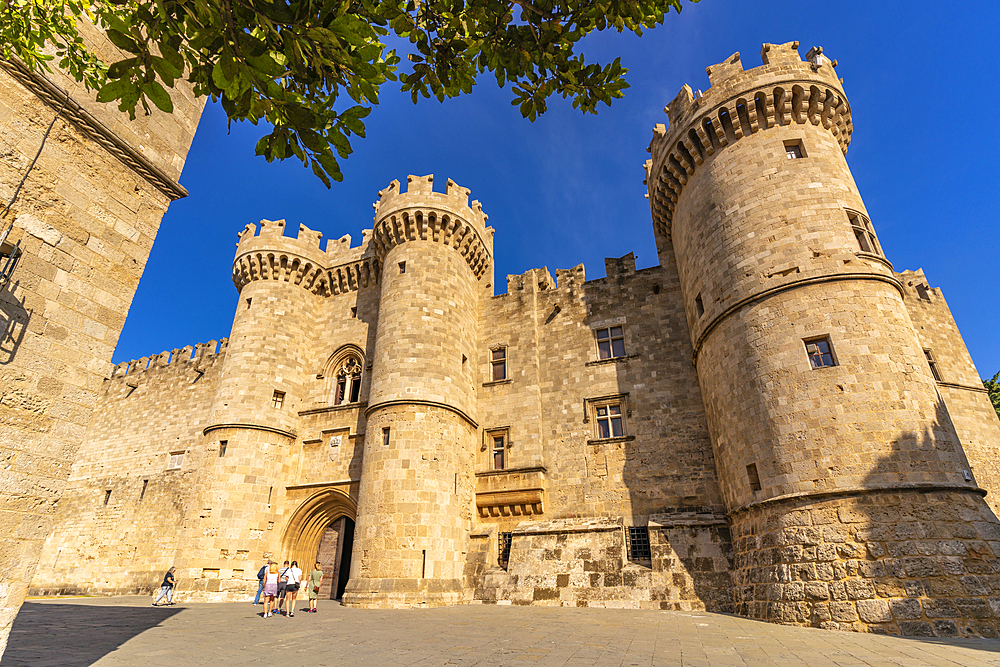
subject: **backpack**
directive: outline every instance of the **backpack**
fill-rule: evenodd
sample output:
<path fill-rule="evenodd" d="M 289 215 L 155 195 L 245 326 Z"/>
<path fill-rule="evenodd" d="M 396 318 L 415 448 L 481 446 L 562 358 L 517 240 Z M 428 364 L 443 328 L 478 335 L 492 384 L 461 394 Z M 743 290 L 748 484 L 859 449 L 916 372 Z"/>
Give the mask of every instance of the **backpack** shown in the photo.
<path fill-rule="evenodd" d="M 260 580 L 264 580 L 268 568 L 267 564 L 260 569 L 257 576 L 259 581 Z"/>

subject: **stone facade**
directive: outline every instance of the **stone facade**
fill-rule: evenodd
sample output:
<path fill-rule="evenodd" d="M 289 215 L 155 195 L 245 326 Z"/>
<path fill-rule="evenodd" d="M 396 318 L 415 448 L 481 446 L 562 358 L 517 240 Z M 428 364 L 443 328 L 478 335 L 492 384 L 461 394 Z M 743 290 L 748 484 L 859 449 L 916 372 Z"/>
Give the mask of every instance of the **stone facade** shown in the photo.
<path fill-rule="evenodd" d="M 180 85 L 172 91 L 174 114 L 157 112 L 130 121 L 112 104 L 98 104 L 82 86 L 59 72 L 43 75 L 31 72 L 18 62 L 0 61 L 0 212 L 13 200 L 13 205 L 0 218 L 0 235 L 13 223 L 0 254 L 0 266 L 6 265 L 15 245 L 21 253 L 9 282 L 0 285 L 0 654 L 35 569 L 44 538 L 53 530 L 54 513 L 82 442 L 134 294 L 162 218 L 170 202 L 187 194 L 177 182 L 204 103 L 194 99 L 189 86 Z M 105 61 L 118 59 L 118 51 L 92 28 L 80 26 L 88 42 Z"/>
<path fill-rule="evenodd" d="M 266 558 L 324 562 L 323 594 L 357 606 L 419 607 L 467 602 L 726 611 L 778 622 L 915 635 L 996 636 L 1000 630 L 1000 524 L 982 496 L 996 485 L 1000 426 L 943 299 L 918 272 L 895 273 L 880 247 L 845 159 L 853 121 L 833 64 L 814 48 L 803 62 L 795 44 L 764 45 L 762 66 L 744 72 L 738 54 L 708 70 L 713 87 L 697 96 L 686 86 L 668 108 L 670 127 L 655 128 L 646 175 L 660 265 L 637 271 L 633 255 L 606 260 L 606 277 L 587 281 L 583 266 L 551 273 L 544 267 L 506 278 L 506 293 L 495 295 L 492 230 L 480 205 L 451 180 L 436 192 L 429 175 L 391 183 L 375 205 L 374 225 L 355 247 L 347 236 L 320 247 L 320 234 L 300 225 L 296 237 L 283 236 L 284 221 L 248 225 L 241 233 L 232 275 L 239 294 L 232 330 L 224 344 L 182 349 L 119 366 L 106 381 L 62 504 L 63 520 L 47 541 L 32 587 L 37 593 L 151 591 L 169 563 L 177 566 L 181 597 L 212 600 L 245 599 L 256 590 L 255 572 Z"/>

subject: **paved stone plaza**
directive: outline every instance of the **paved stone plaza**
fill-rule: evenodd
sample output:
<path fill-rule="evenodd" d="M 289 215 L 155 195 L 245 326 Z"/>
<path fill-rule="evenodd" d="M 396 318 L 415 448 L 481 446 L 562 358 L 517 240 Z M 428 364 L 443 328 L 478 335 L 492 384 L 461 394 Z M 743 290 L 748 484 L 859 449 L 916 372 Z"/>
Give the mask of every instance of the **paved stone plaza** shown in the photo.
<path fill-rule="evenodd" d="M 866 665 L 1000 667 L 1000 640 L 900 638 L 775 625 L 722 614 L 683 612 L 498 606 L 464 606 L 419 610 L 370 610 L 346 608 L 326 600 L 317 614 L 297 613 L 295 617 L 262 619 L 249 603 L 188 603 L 153 609 L 145 597 L 51 599 L 27 601 L 17 618 L 0 667 L 153 666 L 274 664 L 284 667 L 327 665 L 604 665 L 765 666 L 852 667 Z"/>

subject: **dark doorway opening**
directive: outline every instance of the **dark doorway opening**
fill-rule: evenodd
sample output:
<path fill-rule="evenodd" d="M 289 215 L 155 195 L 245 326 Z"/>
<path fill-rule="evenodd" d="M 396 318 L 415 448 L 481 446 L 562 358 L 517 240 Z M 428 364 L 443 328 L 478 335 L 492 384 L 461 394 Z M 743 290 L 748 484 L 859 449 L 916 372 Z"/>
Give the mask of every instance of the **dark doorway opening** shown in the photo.
<path fill-rule="evenodd" d="M 353 548 L 354 530 L 355 524 L 353 520 L 345 517 L 344 520 L 343 547 L 342 551 L 337 588 L 335 599 L 341 599 L 346 588 L 350 574 L 351 560 Z"/>
<path fill-rule="evenodd" d="M 319 593 L 320 599 L 341 599 L 349 577 L 354 534 L 354 521 L 346 516 L 342 516 L 329 525 L 322 536 L 317 553 L 316 560 L 321 563 L 324 574 Z"/>

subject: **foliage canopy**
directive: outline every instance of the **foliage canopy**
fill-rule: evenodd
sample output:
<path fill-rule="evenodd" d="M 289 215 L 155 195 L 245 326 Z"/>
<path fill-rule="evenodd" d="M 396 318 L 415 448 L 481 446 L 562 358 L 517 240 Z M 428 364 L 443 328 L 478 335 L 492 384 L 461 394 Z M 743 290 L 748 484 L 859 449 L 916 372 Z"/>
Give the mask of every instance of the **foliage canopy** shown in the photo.
<path fill-rule="evenodd" d="M 987 390 L 992 403 L 997 413 L 998 417 L 1000 417 L 1000 371 L 991 378 L 990 380 L 983 380 L 984 386 Z"/>
<path fill-rule="evenodd" d="M 626 70 L 618 59 L 606 64 L 588 63 L 578 49 L 580 41 L 591 32 L 609 29 L 638 33 L 661 23 L 671 8 L 679 12 L 682 0 L 258 0 L 68 0 L 9 0 L 0 6 L 0 41 L 3 58 L 18 58 L 33 70 L 48 69 L 51 62 L 96 91 L 99 102 L 115 101 L 134 118 L 137 108 L 173 111 L 169 89 L 181 78 L 191 82 L 195 95 L 219 100 L 230 120 L 267 123 L 273 129 L 257 143 L 256 152 L 270 161 L 295 156 L 326 184 L 343 178 L 337 160 L 351 154 L 350 136 L 365 137 L 364 119 L 378 102 L 382 84 L 396 80 L 415 102 L 421 97 L 442 99 L 470 92 L 479 75 L 489 72 L 501 87 L 509 86 L 521 114 L 532 121 L 546 110 L 546 100 L 555 93 L 572 100 L 573 107 L 589 113 L 623 95 Z M 88 49 L 77 28 L 80 18 L 98 25 L 124 56 L 115 63 L 104 63 Z M 394 37 L 405 41 L 405 71 L 400 56 L 385 43 Z"/>

